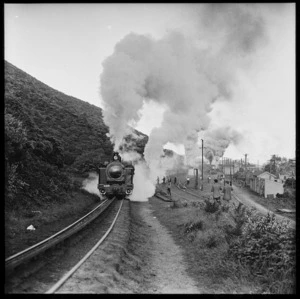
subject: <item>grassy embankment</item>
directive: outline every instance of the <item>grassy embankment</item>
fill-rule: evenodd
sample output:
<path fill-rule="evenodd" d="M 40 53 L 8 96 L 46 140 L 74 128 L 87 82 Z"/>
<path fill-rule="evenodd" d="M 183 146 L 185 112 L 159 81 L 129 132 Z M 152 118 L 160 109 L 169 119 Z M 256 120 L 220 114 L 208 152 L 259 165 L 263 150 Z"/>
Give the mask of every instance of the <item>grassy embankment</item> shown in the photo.
<path fill-rule="evenodd" d="M 210 185 L 204 181 L 204 189 L 199 200 L 173 188 L 173 199 L 177 202 L 173 204 L 160 202 L 155 209 L 155 213 L 160 221 L 171 231 L 174 238 L 185 250 L 189 273 L 198 280 L 200 289 L 204 284 L 206 288 L 210 288 L 212 293 L 295 293 L 295 232 L 291 230 L 283 223 L 279 223 L 271 216 L 261 216 L 254 214 L 244 206 L 233 203 L 216 208 L 208 199 L 210 192 Z"/>

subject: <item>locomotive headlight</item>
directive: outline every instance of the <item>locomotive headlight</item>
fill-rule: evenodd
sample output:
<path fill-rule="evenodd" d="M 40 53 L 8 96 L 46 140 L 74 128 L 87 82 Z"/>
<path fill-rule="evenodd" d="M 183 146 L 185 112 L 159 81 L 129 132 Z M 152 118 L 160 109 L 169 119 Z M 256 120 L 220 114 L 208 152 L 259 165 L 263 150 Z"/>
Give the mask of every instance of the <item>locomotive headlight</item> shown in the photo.
<path fill-rule="evenodd" d="M 105 194 L 106 193 L 105 189 L 101 189 L 100 192 L 101 194 Z"/>
<path fill-rule="evenodd" d="M 132 193 L 132 189 L 127 189 L 126 192 L 126 194 L 131 194 Z"/>
<path fill-rule="evenodd" d="M 123 170 L 121 165 L 112 165 L 108 170 L 108 175 L 112 178 L 117 179 L 121 177 L 123 173 Z"/>

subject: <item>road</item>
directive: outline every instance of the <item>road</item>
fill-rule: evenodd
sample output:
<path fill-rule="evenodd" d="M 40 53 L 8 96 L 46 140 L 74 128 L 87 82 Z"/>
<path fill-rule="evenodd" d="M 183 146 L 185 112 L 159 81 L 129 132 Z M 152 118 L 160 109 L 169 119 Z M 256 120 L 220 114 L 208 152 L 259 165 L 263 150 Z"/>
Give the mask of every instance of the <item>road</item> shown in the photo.
<path fill-rule="evenodd" d="M 235 186 L 233 186 L 233 197 L 237 198 L 236 199 L 244 204 L 249 207 L 253 207 L 257 210 L 264 215 L 266 215 L 271 212 L 272 213 L 274 213 L 276 218 L 281 221 L 284 220 L 289 220 L 290 222 L 290 226 L 293 228 L 295 228 L 296 224 L 296 222 L 287 217 L 280 215 L 269 210 L 268 209 L 252 200 L 251 196 L 247 193 L 247 190 L 245 190 L 239 187 Z"/>

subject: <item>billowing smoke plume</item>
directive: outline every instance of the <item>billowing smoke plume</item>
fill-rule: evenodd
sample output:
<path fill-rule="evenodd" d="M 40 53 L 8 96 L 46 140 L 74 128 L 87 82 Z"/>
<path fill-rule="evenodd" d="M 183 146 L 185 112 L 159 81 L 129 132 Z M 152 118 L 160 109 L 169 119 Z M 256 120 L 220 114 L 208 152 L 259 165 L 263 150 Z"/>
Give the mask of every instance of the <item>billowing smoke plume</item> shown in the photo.
<path fill-rule="evenodd" d="M 203 138 L 205 141 L 205 146 L 204 144 L 205 149 L 204 154 L 207 159 L 211 162 L 213 160 L 214 156 L 222 157 L 229 144 L 232 143 L 236 145 L 243 140 L 243 135 L 237 131 L 229 127 L 224 127 L 222 128 L 216 128 L 209 130 L 208 130 L 203 134 Z"/>
<path fill-rule="evenodd" d="M 91 172 L 90 174 L 89 172 L 89 177 L 83 181 L 82 185 L 82 189 L 83 189 L 89 192 L 90 193 L 95 194 L 99 196 L 100 199 L 101 197 L 101 196 L 99 191 L 97 187 L 98 183 L 98 174 L 93 172 Z"/>
<path fill-rule="evenodd" d="M 205 50 L 206 62 L 206 66 L 209 77 L 217 86 L 219 93 L 216 99 L 232 99 L 235 87 L 238 83 L 237 72 L 242 69 L 248 71 L 252 64 L 258 52 L 267 45 L 268 39 L 265 21 L 263 17 L 260 4 L 230 4 L 214 3 L 216 4 L 197 5 L 193 8 L 193 12 L 189 12 L 190 17 L 195 17 L 196 21 L 195 30 L 197 30 L 195 34 Z"/>
<path fill-rule="evenodd" d="M 183 142 L 189 133 L 194 130 L 207 128 L 209 121 L 208 113 L 213 98 L 217 96 L 217 88 L 207 77 L 203 71 L 199 71 L 204 63 L 201 59 L 201 52 L 197 49 L 192 40 L 177 32 L 172 32 L 160 40 L 155 40 L 150 37 L 131 33 L 124 38 L 116 45 L 114 54 L 106 59 L 103 64 L 104 70 L 101 77 L 101 91 L 104 104 L 104 121 L 109 126 L 110 135 L 117 151 L 120 146 L 127 131 L 127 123 L 139 120 L 140 116 L 138 112 L 143 107 L 143 102 L 152 100 L 166 107 L 162 125 L 151 132 L 145 153 L 146 161 L 150 160 L 162 152 L 162 145 L 168 142 Z"/>
<path fill-rule="evenodd" d="M 115 150 L 119 150 L 126 134 L 128 133 L 127 124 L 140 119 L 139 110 L 143 107 L 143 102 L 152 100 L 164 105 L 166 109 L 161 127 L 152 130 L 144 154 L 149 170 L 150 180 L 154 183 L 158 175 L 165 175 L 165 171 L 161 171 L 161 165 L 159 157 L 163 154 L 163 145 L 168 142 L 183 143 L 187 137 L 192 131 L 206 128 L 210 122 L 207 114 L 211 101 L 217 94 L 217 89 L 204 73 L 198 71 L 200 61 L 195 61 L 196 56 L 201 54 L 195 47 L 192 42 L 179 33 L 173 32 L 161 40 L 156 41 L 150 37 L 131 33 L 116 45 L 114 54 L 103 63 L 104 69 L 101 79 L 101 91 L 105 106 L 104 113 L 104 121 L 109 127 L 111 139 L 115 146 Z"/>
<path fill-rule="evenodd" d="M 207 149 L 209 150 L 204 151 L 205 158 L 208 160 L 211 165 L 212 162 L 214 157 L 214 153 L 213 150 Z"/>
<path fill-rule="evenodd" d="M 141 163 L 136 164 L 135 167 L 135 175 L 133 181 L 134 187 L 132 195 L 130 196 L 130 200 L 135 201 L 144 201 L 148 198 L 149 198 L 154 195 L 155 189 L 155 185 L 153 184 L 153 180 L 150 180 L 151 174 L 148 172 L 150 171 L 148 167 L 147 167 L 145 163 L 139 162 Z"/>
<path fill-rule="evenodd" d="M 142 157 L 141 156 L 139 153 L 132 151 L 128 151 L 122 152 L 121 150 L 120 154 L 123 161 L 129 162 L 138 163 L 139 159 L 140 161 Z"/>
<path fill-rule="evenodd" d="M 236 83 L 236 73 L 239 68 L 248 67 L 250 62 L 249 56 L 256 48 L 260 41 L 264 39 L 264 27 L 258 13 L 240 6 L 231 5 L 223 7 L 216 5 L 203 5 L 200 10 L 194 10 L 199 24 L 195 23 L 198 35 L 195 39 L 177 31 L 171 31 L 161 39 L 155 40 L 150 36 L 131 33 L 124 37 L 115 47 L 114 53 L 104 61 L 101 79 L 101 92 L 104 108 L 104 121 L 109 128 L 110 136 L 116 151 L 120 148 L 128 131 L 128 124 L 135 124 L 141 117 L 139 112 L 145 102 L 153 101 L 165 107 L 164 117 L 160 128 L 155 128 L 151 131 L 148 142 L 145 148 L 144 155 L 147 167 L 138 167 L 140 173 L 146 174 L 153 184 L 158 176 L 166 171 L 162 170 L 160 157 L 163 153 L 163 146 L 168 142 L 176 144 L 184 144 L 188 147 L 186 151 L 188 163 L 193 164 L 192 148 L 199 152 L 199 146 L 194 135 L 207 130 L 210 124 L 210 118 L 208 114 L 212 109 L 212 104 L 219 99 L 230 99 Z M 205 137 L 206 143 L 211 142 L 209 157 L 217 151 L 222 152 L 234 138 L 233 132 L 227 139 L 227 132 L 224 128 L 217 137 L 213 131 Z"/>
<path fill-rule="evenodd" d="M 189 135 L 184 143 L 185 151 L 185 158 L 186 158 L 185 162 L 188 167 L 193 168 L 199 168 L 199 166 L 201 163 L 201 158 L 202 160 L 201 153 L 201 148 L 199 144 L 198 145 L 199 137 L 197 132 L 193 132 L 193 133 Z"/>
<path fill-rule="evenodd" d="M 204 146 L 203 149 L 203 161 L 207 160 L 211 164 L 215 156 L 219 157 L 223 156 L 225 151 L 231 143 L 235 145 L 239 144 L 243 140 L 243 135 L 238 131 L 233 129 L 228 126 L 220 128 L 210 126 L 206 131 L 189 135 L 185 143 L 185 149 L 186 163 L 189 167 L 194 168 L 199 168 L 201 164 L 202 160 L 202 143 L 201 139 L 203 139 Z"/>
<path fill-rule="evenodd" d="M 268 39 L 265 26 L 265 22 L 261 13 L 262 5 L 244 4 L 225 4 L 219 3 L 200 6 L 198 8 L 195 12 L 198 16 L 199 26 L 204 26 L 205 31 L 201 31 L 200 35 L 205 35 L 206 40 L 210 39 L 217 43 L 212 45 L 215 52 L 220 51 L 228 53 L 238 54 L 237 60 L 242 59 L 246 55 L 251 54 L 265 45 Z"/>

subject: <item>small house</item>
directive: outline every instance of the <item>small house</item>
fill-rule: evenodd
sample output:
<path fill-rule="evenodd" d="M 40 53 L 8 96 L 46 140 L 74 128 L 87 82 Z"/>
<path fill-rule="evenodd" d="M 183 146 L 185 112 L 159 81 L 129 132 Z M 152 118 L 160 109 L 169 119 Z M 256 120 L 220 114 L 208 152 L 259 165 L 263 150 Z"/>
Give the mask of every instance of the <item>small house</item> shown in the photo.
<path fill-rule="evenodd" d="M 270 180 L 265 179 L 265 185 L 264 196 L 266 199 L 268 195 L 273 195 L 275 198 L 277 193 L 282 194 L 284 193 L 284 190 L 283 183 L 281 182 Z"/>
<path fill-rule="evenodd" d="M 257 174 L 253 174 L 253 176 L 250 180 L 249 187 L 250 185 L 250 189 L 263 196 L 267 199 L 268 195 L 273 195 L 275 198 L 277 193 L 281 194 L 285 193 L 284 192 L 283 182 L 279 179 L 278 180 L 277 176 L 268 172 L 262 172 L 264 173 Z"/>
<path fill-rule="evenodd" d="M 273 181 L 277 179 L 277 176 L 273 174 L 269 173 L 271 172 L 266 171 L 258 175 L 258 177 L 264 179 L 273 180 Z"/>

